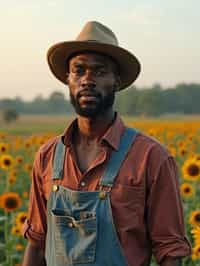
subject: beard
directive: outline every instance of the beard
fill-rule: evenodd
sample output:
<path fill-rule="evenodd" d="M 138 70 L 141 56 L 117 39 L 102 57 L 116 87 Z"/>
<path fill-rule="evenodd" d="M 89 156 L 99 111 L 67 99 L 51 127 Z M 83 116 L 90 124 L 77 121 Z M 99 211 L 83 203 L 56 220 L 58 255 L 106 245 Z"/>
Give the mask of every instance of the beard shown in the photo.
<path fill-rule="evenodd" d="M 113 91 L 103 97 L 100 93 L 88 91 L 89 90 L 86 90 L 79 92 L 75 98 L 70 92 L 70 101 L 74 108 L 77 114 L 78 114 L 81 116 L 89 118 L 94 118 L 101 114 L 105 113 L 109 108 L 113 106 L 115 98 L 115 92 Z M 88 103 L 87 105 L 83 106 L 82 107 L 79 101 L 79 100 L 83 95 L 91 95 L 96 97 L 97 101 L 96 100 L 94 105 L 94 103 L 90 104 Z"/>

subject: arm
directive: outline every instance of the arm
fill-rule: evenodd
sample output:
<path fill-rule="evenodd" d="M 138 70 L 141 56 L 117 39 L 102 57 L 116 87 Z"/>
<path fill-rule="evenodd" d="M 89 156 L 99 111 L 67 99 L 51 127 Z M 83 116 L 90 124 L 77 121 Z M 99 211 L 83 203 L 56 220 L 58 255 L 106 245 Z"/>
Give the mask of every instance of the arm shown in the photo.
<path fill-rule="evenodd" d="M 152 250 L 158 264 L 162 266 L 174 266 L 181 265 L 179 258 L 191 255 L 191 247 L 185 235 L 183 209 L 179 189 L 179 185 L 176 165 L 174 159 L 166 154 L 166 152 L 155 148 L 153 157 L 155 158 L 155 153 L 157 153 L 161 159 L 151 163 L 149 168 L 148 174 L 149 180 L 151 177 L 147 202 L 147 224 L 150 237 L 152 244 Z"/>
<path fill-rule="evenodd" d="M 24 258 L 23 266 L 42 266 L 46 265 L 44 261 L 45 240 L 46 230 L 46 201 L 44 197 L 42 188 L 43 184 L 42 182 L 40 168 L 41 170 L 40 161 L 40 153 L 37 153 L 34 163 L 33 167 L 32 176 L 32 182 L 30 190 L 30 198 L 29 205 L 28 218 L 24 223 L 22 231 L 22 235 L 29 240 L 25 251 Z"/>
<path fill-rule="evenodd" d="M 24 256 L 24 260 L 23 261 L 22 266 L 46 266 L 46 264 L 44 256 L 44 250 L 34 244 L 30 242 L 27 243 L 29 244 L 27 244 Z"/>

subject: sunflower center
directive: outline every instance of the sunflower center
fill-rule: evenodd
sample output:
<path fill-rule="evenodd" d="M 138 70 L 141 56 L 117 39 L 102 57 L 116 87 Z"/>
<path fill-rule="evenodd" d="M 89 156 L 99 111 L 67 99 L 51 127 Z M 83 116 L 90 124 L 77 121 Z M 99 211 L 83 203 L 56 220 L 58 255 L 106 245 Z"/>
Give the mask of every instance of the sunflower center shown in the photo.
<path fill-rule="evenodd" d="M 20 222 L 23 223 L 25 222 L 26 218 L 26 216 L 22 216 L 20 219 Z"/>
<path fill-rule="evenodd" d="M 10 166 L 11 162 L 9 159 L 5 159 L 4 161 L 4 165 L 9 166 Z"/>
<path fill-rule="evenodd" d="M 190 193 L 191 189 L 188 187 L 184 189 L 185 194 L 186 193 Z"/>
<path fill-rule="evenodd" d="M 190 176 L 198 176 L 200 172 L 200 170 L 198 166 L 199 165 L 193 164 L 191 164 L 188 168 L 188 172 Z"/>
<path fill-rule="evenodd" d="M 182 154 L 180 155 L 185 155 L 186 154 L 186 150 L 185 149 L 181 149 L 180 153 Z"/>
<path fill-rule="evenodd" d="M 6 151 L 6 148 L 5 147 L 1 147 L 1 151 L 4 152 Z"/>
<path fill-rule="evenodd" d="M 198 222 L 200 222 L 200 213 L 195 216 L 195 220 Z"/>
<path fill-rule="evenodd" d="M 18 205 L 16 199 L 14 198 L 9 197 L 11 198 L 7 198 L 5 203 L 6 207 L 6 208 L 11 209 L 17 208 Z"/>

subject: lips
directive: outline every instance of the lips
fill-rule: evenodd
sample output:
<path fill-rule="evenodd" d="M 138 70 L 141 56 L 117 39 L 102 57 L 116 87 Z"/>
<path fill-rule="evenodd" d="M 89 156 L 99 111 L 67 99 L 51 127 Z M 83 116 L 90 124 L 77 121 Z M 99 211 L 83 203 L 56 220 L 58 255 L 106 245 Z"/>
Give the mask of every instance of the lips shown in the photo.
<path fill-rule="evenodd" d="M 90 101 L 95 101 L 99 98 L 97 96 L 89 95 L 85 96 L 81 96 L 80 98 L 85 101 L 85 100 Z"/>
<path fill-rule="evenodd" d="M 78 98 L 80 102 L 85 102 L 83 103 L 88 102 L 95 102 L 99 101 L 100 97 L 101 96 L 97 93 L 90 92 L 86 91 L 83 91 L 79 93 Z"/>

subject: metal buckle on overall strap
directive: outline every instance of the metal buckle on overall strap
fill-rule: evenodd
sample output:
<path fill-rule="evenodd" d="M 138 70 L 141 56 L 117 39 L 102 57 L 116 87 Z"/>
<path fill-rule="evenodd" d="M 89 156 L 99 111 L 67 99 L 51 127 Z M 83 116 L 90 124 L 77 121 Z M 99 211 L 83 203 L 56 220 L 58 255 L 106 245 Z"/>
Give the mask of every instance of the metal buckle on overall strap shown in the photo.
<path fill-rule="evenodd" d="M 106 186 L 100 185 L 99 190 L 99 198 L 103 200 L 107 197 L 107 194 L 111 191 L 111 187 L 109 186 L 106 187 L 107 188 L 105 191 L 105 187 Z"/>

